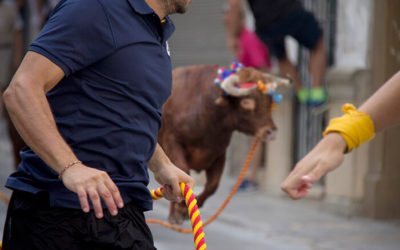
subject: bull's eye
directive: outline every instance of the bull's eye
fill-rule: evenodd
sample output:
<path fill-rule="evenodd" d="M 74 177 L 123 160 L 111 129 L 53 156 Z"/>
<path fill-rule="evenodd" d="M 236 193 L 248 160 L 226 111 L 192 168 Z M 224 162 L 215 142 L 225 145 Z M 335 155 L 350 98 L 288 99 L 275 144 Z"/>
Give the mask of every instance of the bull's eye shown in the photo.
<path fill-rule="evenodd" d="M 243 110 L 254 111 L 256 107 L 256 103 L 254 99 L 250 98 L 245 98 L 241 100 L 240 103 L 241 108 L 245 109 Z"/>

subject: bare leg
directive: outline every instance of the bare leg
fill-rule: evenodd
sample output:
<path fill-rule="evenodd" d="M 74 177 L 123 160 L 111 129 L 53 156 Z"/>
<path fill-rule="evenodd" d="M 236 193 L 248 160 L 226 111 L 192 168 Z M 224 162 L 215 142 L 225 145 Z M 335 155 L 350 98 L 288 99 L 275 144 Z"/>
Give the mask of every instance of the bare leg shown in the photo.
<path fill-rule="evenodd" d="M 260 144 L 256 149 L 253 155 L 253 157 L 250 163 L 247 177 L 245 178 L 248 180 L 254 183 L 257 183 L 258 181 L 258 174 L 260 166 L 264 163 L 260 162 L 262 161 L 262 155 L 264 151 L 264 143 L 260 143 Z"/>
<path fill-rule="evenodd" d="M 279 70 L 281 75 L 283 76 L 287 76 L 293 79 L 294 87 L 296 91 L 300 89 L 301 87 L 301 81 L 298 74 L 296 67 L 289 61 L 287 57 L 280 59 L 278 61 Z"/>
<path fill-rule="evenodd" d="M 325 73 L 326 63 L 326 55 L 324 45 L 323 38 L 321 35 L 321 37 L 314 49 L 310 51 L 309 69 L 312 81 L 312 87 L 318 87 L 322 86 L 324 71 Z"/>

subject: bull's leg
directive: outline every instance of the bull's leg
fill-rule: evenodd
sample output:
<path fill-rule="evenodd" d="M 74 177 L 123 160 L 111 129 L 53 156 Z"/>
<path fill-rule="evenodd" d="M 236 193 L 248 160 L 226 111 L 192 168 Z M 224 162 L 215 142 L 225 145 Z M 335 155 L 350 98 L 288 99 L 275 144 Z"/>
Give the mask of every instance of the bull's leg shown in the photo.
<path fill-rule="evenodd" d="M 225 153 L 224 155 L 220 157 L 213 163 L 211 167 L 206 170 L 206 183 L 203 191 L 197 198 L 197 203 L 200 208 L 204 203 L 207 198 L 213 194 L 214 194 L 218 187 L 223 171 L 225 159 Z"/>
<path fill-rule="evenodd" d="M 189 174 L 189 168 L 186 160 L 184 156 L 184 151 L 182 147 L 177 143 L 175 143 L 174 138 L 168 137 L 168 145 L 162 145 L 164 150 L 172 162 L 178 167 L 188 174 Z M 172 202 L 171 201 L 169 214 L 168 219 L 170 223 L 175 224 L 181 224 L 184 220 L 188 219 L 188 215 L 186 206 L 184 201 L 180 203 Z"/>

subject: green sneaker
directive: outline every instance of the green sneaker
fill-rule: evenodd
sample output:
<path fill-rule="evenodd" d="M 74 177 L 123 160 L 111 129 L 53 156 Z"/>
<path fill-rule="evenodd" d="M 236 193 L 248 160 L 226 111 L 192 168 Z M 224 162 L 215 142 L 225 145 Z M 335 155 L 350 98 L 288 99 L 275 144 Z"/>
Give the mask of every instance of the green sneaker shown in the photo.
<path fill-rule="evenodd" d="M 319 106 L 323 104 L 327 101 L 327 94 L 324 88 L 322 87 L 315 87 L 311 89 L 309 93 L 309 98 L 308 103 L 312 106 Z"/>
<path fill-rule="evenodd" d="M 300 104 L 307 104 L 308 100 L 309 100 L 310 90 L 307 88 L 302 88 L 304 87 L 300 88 L 297 92 L 296 95 Z"/>

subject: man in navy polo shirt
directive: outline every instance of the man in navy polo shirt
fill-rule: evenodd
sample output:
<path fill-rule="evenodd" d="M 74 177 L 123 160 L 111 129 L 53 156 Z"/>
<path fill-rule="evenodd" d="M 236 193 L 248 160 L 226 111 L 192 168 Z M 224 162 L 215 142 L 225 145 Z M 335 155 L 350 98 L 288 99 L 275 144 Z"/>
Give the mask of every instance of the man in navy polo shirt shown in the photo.
<path fill-rule="evenodd" d="M 154 249 L 153 239 L 144 219 L 143 212 L 152 208 L 152 201 L 147 186 L 149 179 L 147 167 L 152 170 L 158 182 L 166 187 L 165 196 L 170 200 L 181 201 L 179 182 L 193 186 L 194 180 L 173 165 L 157 143 L 157 134 L 161 124 L 161 108 L 171 92 L 171 66 L 165 43 L 175 28 L 167 14 L 185 12 L 190 0 L 63 0 L 58 5 L 38 37 L 32 44 L 4 96 L 6 104 L 16 128 L 29 146 L 21 151 L 22 160 L 17 171 L 9 177 L 6 186 L 14 190 L 9 207 L 3 239 L 3 249 Z M 104 207 L 109 209 L 103 213 Z"/>

